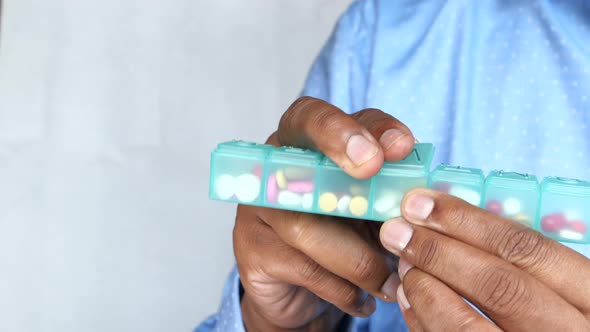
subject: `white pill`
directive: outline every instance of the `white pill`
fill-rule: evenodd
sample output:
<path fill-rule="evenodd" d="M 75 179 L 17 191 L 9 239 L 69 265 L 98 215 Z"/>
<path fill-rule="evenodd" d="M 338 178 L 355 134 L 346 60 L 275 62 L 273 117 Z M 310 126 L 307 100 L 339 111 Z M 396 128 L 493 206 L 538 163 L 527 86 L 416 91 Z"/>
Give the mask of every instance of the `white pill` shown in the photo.
<path fill-rule="evenodd" d="M 583 234 L 571 230 L 565 229 L 562 230 L 558 232 L 558 240 L 561 239 L 566 240 L 579 241 L 583 240 L 584 236 Z"/>
<path fill-rule="evenodd" d="M 215 190 L 217 195 L 220 199 L 229 199 L 234 195 L 235 191 L 235 179 L 232 175 L 223 174 L 217 178 Z"/>
<path fill-rule="evenodd" d="M 252 174 L 245 174 L 238 176 L 235 180 L 235 194 L 238 200 L 244 202 L 251 202 L 255 200 L 258 196 L 260 191 L 260 181 L 258 177 Z"/>
<path fill-rule="evenodd" d="M 305 209 L 311 209 L 313 205 L 313 194 L 311 193 L 304 193 L 301 200 L 302 207 Z"/>
<path fill-rule="evenodd" d="M 454 186 L 450 189 L 449 194 L 462 199 L 471 204 L 477 206 L 479 206 L 481 201 L 481 197 L 479 193 L 475 191 L 468 188 L 466 188 L 462 186 Z"/>
<path fill-rule="evenodd" d="M 383 191 L 376 200 L 374 205 L 375 211 L 381 214 L 385 214 L 396 207 L 398 207 L 398 209 L 401 202 L 402 196 L 399 192 L 391 191 Z"/>
<path fill-rule="evenodd" d="M 504 201 L 503 206 L 503 211 L 505 215 L 515 215 L 521 212 L 521 204 L 519 200 L 515 198 L 509 198 Z"/>
<path fill-rule="evenodd" d="M 344 195 L 339 199 L 337 204 L 337 208 L 340 213 L 347 213 L 352 197 L 348 195 Z"/>
<path fill-rule="evenodd" d="M 292 192 L 287 190 L 283 190 L 279 192 L 277 200 L 279 204 L 289 206 L 298 206 L 302 204 L 302 195 L 297 193 Z"/>

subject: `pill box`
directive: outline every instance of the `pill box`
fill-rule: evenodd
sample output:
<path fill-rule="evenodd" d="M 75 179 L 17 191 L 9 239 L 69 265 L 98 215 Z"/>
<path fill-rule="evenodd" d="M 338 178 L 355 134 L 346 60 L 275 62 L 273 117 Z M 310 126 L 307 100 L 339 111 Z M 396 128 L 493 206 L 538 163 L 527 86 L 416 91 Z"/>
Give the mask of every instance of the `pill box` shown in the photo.
<path fill-rule="evenodd" d="M 401 215 L 400 211 L 401 201 L 405 193 L 414 188 L 423 187 L 427 187 L 428 183 L 428 178 L 434 153 L 434 148 L 432 144 L 416 144 L 411 154 L 403 160 L 395 163 L 385 163 L 380 171 L 373 179 L 373 183 L 372 210 L 374 219 L 379 220 L 385 220 L 396 217 Z"/>
<path fill-rule="evenodd" d="M 268 155 L 265 165 L 265 184 L 263 189 L 265 190 L 263 205 L 270 207 L 290 209 L 296 211 L 313 212 L 315 207 L 316 187 L 317 175 L 323 155 L 313 151 L 290 147 L 280 147 L 272 150 Z"/>
<path fill-rule="evenodd" d="M 532 228 L 535 220 L 540 196 L 540 187 L 535 175 L 524 174 L 513 172 L 506 172 L 499 170 L 490 172 L 485 180 L 483 194 L 483 200 L 482 207 L 494 213 L 506 218 L 511 219 Z"/>
<path fill-rule="evenodd" d="M 541 196 L 535 228 L 547 236 L 559 241 L 579 243 L 590 243 L 590 237 L 588 231 L 588 225 L 590 218 L 590 182 L 573 179 L 569 179 L 556 177 L 548 177 L 543 179 L 541 186 Z"/>
<path fill-rule="evenodd" d="M 548 176 L 539 184 L 535 175 L 498 171 L 493 171 L 485 178 L 482 170 L 442 164 L 429 173 L 434 153 L 434 145 L 426 143 L 416 144 L 411 154 L 402 161 L 384 163 L 378 174 L 369 179 L 359 180 L 348 175 L 323 154 L 310 150 L 238 141 L 220 143 L 212 153 L 211 160 L 209 195 L 211 199 L 250 205 L 377 221 L 382 221 L 399 216 L 402 197 L 411 189 L 418 187 L 427 187 L 456 196 L 474 205 L 532 227 L 547 236 L 559 241 L 590 244 L 590 182 Z"/>
<path fill-rule="evenodd" d="M 263 170 L 266 157 L 274 148 L 273 146 L 241 141 L 232 141 L 224 143 L 218 145 L 211 158 L 210 179 L 209 196 L 213 199 L 248 204 L 258 205 L 262 203 L 261 199 Z"/>
<path fill-rule="evenodd" d="M 472 168 L 465 168 L 458 166 L 453 166 L 444 164 L 436 167 L 431 173 L 429 181 L 429 187 L 435 190 L 447 193 L 462 199 L 471 204 L 479 207 L 481 203 L 481 195 L 485 178 L 481 170 Z"/>

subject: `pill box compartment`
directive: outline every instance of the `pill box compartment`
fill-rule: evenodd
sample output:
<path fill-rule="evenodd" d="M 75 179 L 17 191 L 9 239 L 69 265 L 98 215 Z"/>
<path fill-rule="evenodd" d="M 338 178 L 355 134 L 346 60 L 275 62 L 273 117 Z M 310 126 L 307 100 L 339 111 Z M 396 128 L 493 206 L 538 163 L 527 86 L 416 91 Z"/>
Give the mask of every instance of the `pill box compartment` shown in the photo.
<path fill-rule="evenodd" d="M 587 244 L 590 243 L 590 235 L 588 231 L 590 216 L 590 182 L 554 177 L 546 177 L 541 184 L 541 193 L 540 204 L 537 218 L 535 228 L 547 236 L 559 241 L 562 241 Z"/>
<path fill-rule="evenodd" d="M 262 181 L 264 161 L 268 152 L 274 148 L 269 145 L 259 144 L 241 141 L 233 141 L 219 144 L 212 154 L 211 161 L 209 196 L 211 199 L 256 205 L 261 204 Z"/>
<path fill-rule="evenodd" d="M 471 204 L 479 207 L 481 204 L 481 195 L 485 178 L 481 170 L 472 168 L 464 168 L 462 167 L 443 164 L 436 167 L 431 174 L 429 180 L 429 188 L 450 194 L 466 201 Z"/>
<path fill-rule="evenodd" d="M 373 207 L 372 212 L 374 220 L 384 221 L 388 219 L 400 216 L 400 207 L 401 201 L 405 193 L 414 188 L 421 187 L 427 187 L 428 180 L 428 176 L 434 153 L 434 148 L 432 144 L 423 143 L 416 144 L 411 154 L 403 160 L 398 162 L 386 162 L 378 174 L 374 177 L 372 185 L 373 197 Z"/>
<path fill-rule="evenodd" d="M 298 211 L 313 212 L 317 205 L 317 195 L 316 191 L 317 171 L 323 156 L 318 152 L 290 147 L 282 147 L 274 150 L 270 153 L 267 160 L 265 169 L 264 202 L 265 206 Z"/>
<path fill-rule="evenodd" d="M 332 161 L 327 156 L 322 160 L 318 180 L 318 194 L 317 213 L 327 214 L 345 217 L 366 219 L 370 219 L 370 203 L 372 198 L 370 194 L 370 189 L 371 179 L 361 180 L 351 177 L 342 170 Z"/>
<path fill-rule="evenodd" d="M 485 181 L 483 193 L 483 200 L 482 207 L 489 211 L 506 218 L 511 219 L 529 227 L 534 227 L 540 194 L 540 187 L 536 177 L 533 175 L 511 172 L 497 171 L 491 171 Z"/>

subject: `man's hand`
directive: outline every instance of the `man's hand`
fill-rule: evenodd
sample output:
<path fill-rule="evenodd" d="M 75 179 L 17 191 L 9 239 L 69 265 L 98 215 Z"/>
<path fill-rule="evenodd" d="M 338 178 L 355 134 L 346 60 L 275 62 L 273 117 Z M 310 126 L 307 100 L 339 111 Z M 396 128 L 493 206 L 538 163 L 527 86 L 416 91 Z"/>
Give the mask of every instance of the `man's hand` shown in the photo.
<path fill-rule="evenodd" d="M 249 206 L 239 206 L 234 231 L 234 249 L 242 283 L 245 290 L 241 304 L 245 324 L 248 331 L 299 330 L 328 331 L 334 329 L 346 314 L 365 317 L 375 310 L 375 296 L 387 301 L 394 301 L 399 279 L 396 273 L 397 259 L 382 247 L 378 239 L 380 223 L 338 218 Z M 268 140 L 269 144 L 295 146 L 315 149 L 328 156 L 350 175 L 357 178 L 367 178 L 376 174 L 385 160 L 401 160 L 413 150 L 414 139 L 409 129 L 394 118 L 378 110 L 368 109 L 349 116 L 331 105 L 314 98 L 301 98 L 293 104 L 283 116 L 278 129 Z"/>
<path fill-rule="evenodd" d="M 394 254 L 400 256 L 399 273 L 402 283 L 398 290 L 398 301 L 408 324 L 413 331 L 590 331 L 590 259 L 524 226 L 475 207 L 455 197 L 425 189 L 416 189 L 407 194 L 402 203 L 402 218 L 391 219 L 381 227 L 380 236 L 383 245 Z M 493 323 L 476 312 L 463 298 L 469 300 L 491 319 Z"/>

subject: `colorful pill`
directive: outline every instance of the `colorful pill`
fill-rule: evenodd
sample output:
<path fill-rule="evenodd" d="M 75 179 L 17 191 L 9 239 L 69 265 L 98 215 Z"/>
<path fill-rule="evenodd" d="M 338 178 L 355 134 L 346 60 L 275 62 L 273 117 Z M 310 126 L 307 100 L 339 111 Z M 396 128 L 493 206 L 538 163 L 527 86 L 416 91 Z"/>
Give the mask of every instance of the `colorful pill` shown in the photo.
<path fill-rule="evenodd" d="M 253 168 L 252 173 L 260 179 L 262 178 L 263 169 L 261 165 L 257 165 Z"/>
<path fill-rule="evenodd" d="M 519 213 L 511 217 L 511 219 L 519 223 L 529 227 L 532 227 L 532 219 L 527 215 L 523 213 Z"/>
<path fill-rule="evenodd" d="M 217 180 L 215 189 L 216 193 L 219 198 L 224 200 L 229 199 L 234 195 L 235 191 L 235 178 L 230 175 L 224 174 L 219 176 Z"/>
<path fill-rule="evenodd" d="M 368 201 L 365 197 L 361 196 L 354 196 L 350 202 L 349 209 L 352 214 L 356 216 L 362 216 L 366 214 L 368 209 Z"/>
<path fill-rule="evenodd" d="M 582 234 L 568 229 L 564 229 L 560 231 L 559 230 L 558 236 L 560 239 L 572 241 L 580 241 L 584 239 L 584 238 L 583 234 Z"/>
<path fill-rule="evenodd" d="M 381 214 L 385 214 L 389 212 L 396 207 L 399 207 L 402 197 L 401 193 L 393 191 L 383 191 L 377 196 L 380 196 L 376 199 L 374 207 L 376 212 Z"/>
<path fill-rule="evenodd" d="M 292 181 L 294 182 L 289 182 L 287 185 L 287 189 L 294 192 L 303 193 L 313 192 L 315 186 L 313 181 Z"/>
<path fill-rule="evenodd" d="M 521 209 L 521 204 L 519 200 L 515 198 L 509 198 L 504 201 L 503 206 L 503 210 L 506 215 L 514 215 L 520 213 Z"/>
<path fill-rule="evenodd" d="M 485 209 L 495 214 L 500 215 L 502 214 L 503 210 L 502 204 L 496 200 L 492 200 L 488 201 L 485 207 Z"/>
<path fill-rule="evenodd" d="M 343 195 L 338 201 L 337 208 L 340 213 L 345 213 L 348 211 L 350 203 L 352 198 L 348 195 Z"/>
<path fill-rule="evenodd" d="M 334 193 L 330 192 L 325 192 L 320 196 L 319 201 L 319 207 L 322 211 L 327 212 L 333 212 L 337 207 L 338 203 L 338 199 L 336 195 Z"/>
<path fill-rule="evenodd" d="M 275 174 L 276 181 L 278 186 L 280 189 L 284 189 L 287 188 L 287 180 L 282 170 L 278 170 Z"/>
<path fill-rule="evenodd" d="M 235 194 L 237 199 L 243 202 L 251 202 L 255 200 L 258 196 L 260 191 L 260 180 L 255 175 L 251 174 L 245 174 L 238 176 L 235 180 L 235 187 L 236 185 Z"/>
<path fill-rule="evenodd" d="M 566 217 L 565 219 L 564 215 L 557 213 L 553 213 L 555 214 L 551 214 L 544 216 L 541 220 L 541 227 L 544 232 L 550 233 L 555 232 L 561 230 L 566 226 L 567 222 Z"/>
<path fill-rule="evenodd" d="M 266 190 L 267 198 L 268 202 L 272 203 L 276 203 L 277 202 L 278 194 L 279 189 L 278 188 L 275 175 L 270 175 L 267 182 L 267 186 Z"/>
<path fill-rule="evenodd" d="M 313 194 L 311 193 L 304 193 L 302 197 L 301 204 L 304 209 L 311 209 L 313 205 Z"/>
<path fill-rule="evenodd" d="M 279 204 L 289 206 L 298 206 L 302 205 L 302 195 L 297 193 L 292 192 L 287 190 L 283 190 L 279 192 L 277 200 Z"/>
<path fill-rule="evenodd" d="M 581 233 L 583 234 L 587 232 L 587 226 L 584 222 L 580 221 L 573 221 L 568 224 L 568 228 L 579 233 Z"/>

